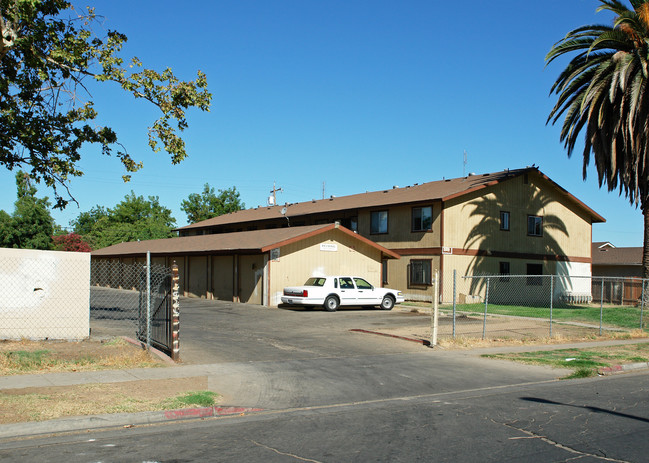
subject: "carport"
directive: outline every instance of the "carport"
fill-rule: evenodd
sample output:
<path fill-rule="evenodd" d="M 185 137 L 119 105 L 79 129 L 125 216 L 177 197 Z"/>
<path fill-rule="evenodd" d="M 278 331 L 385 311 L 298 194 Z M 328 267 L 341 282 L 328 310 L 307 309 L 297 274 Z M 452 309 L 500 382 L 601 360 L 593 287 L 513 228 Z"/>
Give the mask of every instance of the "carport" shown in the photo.
<path fill-rule="evenodd" d="M 169 266 L 176 262 L 179 268 L 180 290 L 184 296 L 275 306 L 280 302 L 280 297 L 285 286 L 302 284 L 308 277 L 332 274 L 350 274 L 364 276 L 372 285 L 381 286 L 383 265 L 386 259 L 399 258 L 399 255 L 335 223 L 331 224 L 248 231 L 121 243 L 92 252 L 92 262 L 107 259 L 126 263 L 143 262 L 149 252 L 153 263 Z M 110 282 L 117 287 L 119 282 Z"/>

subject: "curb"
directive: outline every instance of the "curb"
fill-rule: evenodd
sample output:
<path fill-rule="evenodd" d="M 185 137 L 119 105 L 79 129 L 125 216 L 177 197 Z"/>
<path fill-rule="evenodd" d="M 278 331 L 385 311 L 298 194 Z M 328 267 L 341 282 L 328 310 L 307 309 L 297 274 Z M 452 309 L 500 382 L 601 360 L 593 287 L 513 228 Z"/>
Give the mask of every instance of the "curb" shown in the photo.
<path fill-rule="evenodd" d="M 388 337 L 404 340 L 421 344 L 425 346 L 429 346 L 431 345 L 430 341 L 426 340 L 419 339 L 389 334 L 383 333 L 376 331 L 367 330 L 361 329 L 350 329 L 349 331 L 369 334 L 373 334 Z"/>
<path fill-rule="evenodd" d="M 615 365 L 610 367 L 602 367 L 597 370 L 600 375 L 611 375 L 623 373 L 630 371 L 634 371 L 638 370 L 649 369 L 649 362 L 641 362 L 639 363 L 635 363 L 619 365 Z"/>
<path fill-rule="evenodd" d="M 139 426 L 174 421 L 202 418 L 231 416 L 235 415 L 242 416 L 248 413 L 263 411 L 263 409 L 246 407 L 226 407 L 214 406 L 207 407 L 133 413 L 105 414 L 62 418 L 40 422 L 30 422 L 0 425 L 0 439 L 11 439 L 41 436 L 62 433 L 86 431 L 115 427 L 129 428 Z"/>

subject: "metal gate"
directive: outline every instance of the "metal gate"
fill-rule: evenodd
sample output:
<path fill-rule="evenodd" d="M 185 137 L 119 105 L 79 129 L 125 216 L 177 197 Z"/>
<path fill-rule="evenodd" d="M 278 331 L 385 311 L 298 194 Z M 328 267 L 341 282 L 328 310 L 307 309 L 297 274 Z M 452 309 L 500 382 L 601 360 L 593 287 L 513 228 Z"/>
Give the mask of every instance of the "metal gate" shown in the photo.
<path fill-rule="evenodd" d="M 176 264 L 171 268 L 152 266 L 149 261 L 142 271 L 140 277 L 141 282 L 140 287 L 138 310 L 138 321 L 137 336 L 139 340 L 164 352 L 173 359 L 177 361 L 178 347 L 178 293 L 177 289 L 178 275 L 178 268 Z"/>
<path fill-rule="evenodd" d="M 171 268 L 151 263 L 148 255 L 146 263 L 139 262 L 127 263 L 114 259 L 92 259 L 90 297 L 90 321 L 92 332 L 99 336 L 118 335 L 134 336 L 148 346 L 153 346 L 169 355 L 176 361 L 179 354 L 178 332 L 179 322 L 178 266 L 174 264 Z"/>

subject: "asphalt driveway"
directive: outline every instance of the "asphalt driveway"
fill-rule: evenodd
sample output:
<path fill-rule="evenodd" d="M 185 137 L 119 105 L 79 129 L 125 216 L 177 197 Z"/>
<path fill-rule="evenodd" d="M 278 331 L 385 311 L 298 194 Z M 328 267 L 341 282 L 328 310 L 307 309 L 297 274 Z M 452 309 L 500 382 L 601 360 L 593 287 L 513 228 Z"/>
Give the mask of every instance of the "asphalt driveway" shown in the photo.
<path fill-rule="evenodd" d="M 382 311 L 377 309 L 345 308 L 333 313 L 318 309 L 288 308 L 271 308 L 252 305 L 192 298 L 182 298 L 181 303 L 180 333 L 181 359 L 185 364 L 260 361 L 271 361 L 395 353 L 419 352 L 431 349 L 420 344 L 349 331 L 353 329 L 368 329 L 425 324 L 428 317 L 403 310 Z"/>

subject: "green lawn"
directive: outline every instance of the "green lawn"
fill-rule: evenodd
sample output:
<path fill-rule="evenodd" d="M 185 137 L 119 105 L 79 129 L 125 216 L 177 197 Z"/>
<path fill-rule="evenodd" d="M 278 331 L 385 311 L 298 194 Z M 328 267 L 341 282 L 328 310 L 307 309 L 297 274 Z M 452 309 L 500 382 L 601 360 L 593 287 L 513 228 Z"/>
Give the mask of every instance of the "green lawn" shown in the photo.
<path fill-rule="evenodd" d="M 604 326 L 631 329 L 640 329 L 641 308 L 630 306 L 609 306 L 603 308 L 602 321 Z M 552 319 L 557 322 L 566 321 L 587 323 L 599 326 L 600 320 L 600 306 L 575 306 L 570 308 L 552 308 Z M 550 308 L 489 304 L 487 308 L 487 314 L 493 314 L 538 318 L 550 320 Z M 477 304 L 457 304 L 456 310 L 462 312 L 469 312 L 475 315 L 483 315 L 485 308 L 484 302 Z M 645 310 L 642 317 L 643 328 L 647 329 L 647 320 L 649 313 Z M 451 307 L 446 305 L 443 309 L 448 311 Z"/>

